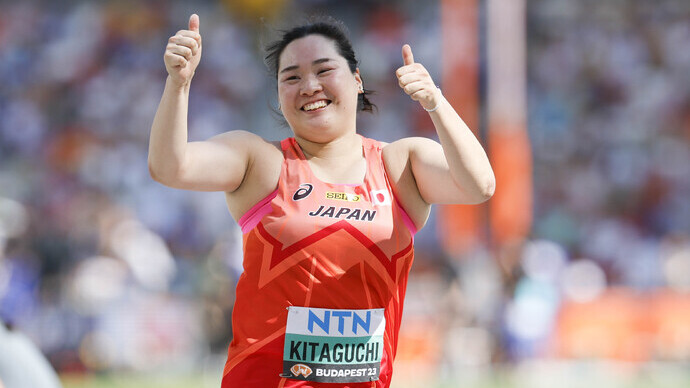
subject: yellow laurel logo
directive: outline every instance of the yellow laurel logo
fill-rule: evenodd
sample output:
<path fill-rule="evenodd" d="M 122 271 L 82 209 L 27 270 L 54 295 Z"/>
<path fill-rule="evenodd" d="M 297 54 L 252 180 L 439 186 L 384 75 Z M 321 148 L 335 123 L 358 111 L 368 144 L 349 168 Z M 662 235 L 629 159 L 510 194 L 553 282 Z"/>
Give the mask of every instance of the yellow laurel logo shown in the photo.
<path fill-rule="evenodd" d="M 359 195 L 347 193 L 339 192 L 326 192 L 326 199 L 339 200 L 351 202 L 357 202 L 361 200 L 361 196 Z"/>
<path fill-rule="evenodd" d="M 290 370 L 294 376 L 296 376 L 303 375 L 305 378 L 312 374 L 312 369 L 308 366 L 304 364 L 296 364 L 292 366 Z"/>

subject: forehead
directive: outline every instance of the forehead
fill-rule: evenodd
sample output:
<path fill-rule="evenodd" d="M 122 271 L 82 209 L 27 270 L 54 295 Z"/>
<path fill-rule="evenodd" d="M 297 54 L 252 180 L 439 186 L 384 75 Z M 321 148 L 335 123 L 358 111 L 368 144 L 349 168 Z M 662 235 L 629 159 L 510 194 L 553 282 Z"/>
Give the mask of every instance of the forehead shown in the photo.
<path fill-rule="evenodd" d="M 298 65 L 302 63 L 310 63 L 315 60 L 323 58 L 328 58 L 340 61 L 346 60 L 339 54 L 334 41 L 321 35 L 313 34 L 295 40 L 289 43 L 282 52 L 279 58 L 279 71 L 288 66 Z"/>

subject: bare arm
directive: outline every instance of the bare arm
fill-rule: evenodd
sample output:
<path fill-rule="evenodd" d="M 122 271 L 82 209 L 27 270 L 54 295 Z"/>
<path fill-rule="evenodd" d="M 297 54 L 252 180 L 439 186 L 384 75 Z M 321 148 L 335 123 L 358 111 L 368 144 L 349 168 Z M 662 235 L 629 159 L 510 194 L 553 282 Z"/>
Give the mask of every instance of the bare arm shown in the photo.
<path fill-rule="evenodd" d="M 495 188 L 495 178 L 486 153 L 477 139 L 450 104 L 443 97 L 426 70 L 421 64 L 415 63 L 410 48 L 406 45 L 403 49 L 404 66 L 397 70 L 400 86 L 415 100 L 420 102 L 425 109 L 438 108 L 430 114 L 439 137 L 440 145 L 433 140 L 422 138 L 413 138 L 403 139 L 392 144 L 404 155 L 408 156 L 412 172 L 421 196 L 426 203 L 469 204 L 481 203 L 492 196 Z"/>
<path fill-rule="evenodd" d="M 170 39 L 165 52 L 164 59 L 168 75 L 162 97 L 151 128 L 148 163 L 151 176 L 160 183 L 177 188 L 207 191 L 234 191 L 239 187 L 251 162 L 251 150 L 264 141 L 257 136 L 247 132 L 237 131 L 221 134 L 206 141 L 188 143 L 187 132 L 188 102 L 191 81 L 201 56 L 201 36 L 199 32 L 199 20 L 197 15 L 192 15 L 189 22 L 189 29 L 180 31 Z"/>

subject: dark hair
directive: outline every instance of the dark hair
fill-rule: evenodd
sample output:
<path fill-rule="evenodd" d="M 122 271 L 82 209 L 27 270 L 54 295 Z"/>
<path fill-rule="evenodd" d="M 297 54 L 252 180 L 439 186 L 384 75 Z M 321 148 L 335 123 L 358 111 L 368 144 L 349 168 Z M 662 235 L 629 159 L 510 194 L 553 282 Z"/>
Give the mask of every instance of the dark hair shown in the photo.
<path fill-rule="evenodd" d="M 331 17 L 323 17 L 322 16 L 308 22 L 308 23 L 286 30 L 281 31 L 281 35 L 279 39 L 265 46 L 265 64 L 277 80 L 279 68 L 279 60 L 280 56 L 288 44 L 295 40 L 311 35 L 315 34 L 323 36 L 335 42 L 338 53 L 347 61 L 352 74 L 356 71 L 358 64 L 352 45 L 347 35 L 347 29 L 343 23 Z M 369 100 L 368 96 L 374 93 L 372 90 L 364 89 L 363 93 L 359 93 L 357 108 L 363 111 L 372 112 L 377 107 Z"/>

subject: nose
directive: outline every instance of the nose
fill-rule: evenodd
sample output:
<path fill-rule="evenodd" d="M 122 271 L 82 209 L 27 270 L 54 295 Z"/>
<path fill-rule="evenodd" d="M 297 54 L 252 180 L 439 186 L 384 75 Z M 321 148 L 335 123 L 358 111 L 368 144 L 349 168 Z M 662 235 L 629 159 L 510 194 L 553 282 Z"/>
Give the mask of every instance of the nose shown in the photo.
<path fill-rule="evenodd" d="M 313 95 L 318 92 L 322 91 L 322 86 L 318 79 L 314 76 L 311 75 L 304 78 L 300 90 L 300 94 L 304 96 L 309 96 Z"/>

